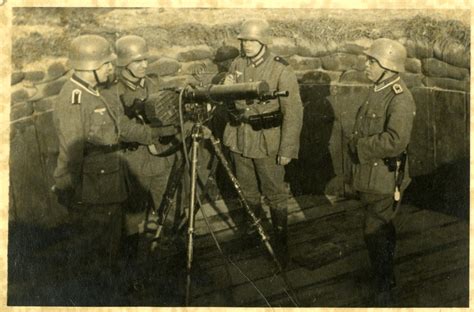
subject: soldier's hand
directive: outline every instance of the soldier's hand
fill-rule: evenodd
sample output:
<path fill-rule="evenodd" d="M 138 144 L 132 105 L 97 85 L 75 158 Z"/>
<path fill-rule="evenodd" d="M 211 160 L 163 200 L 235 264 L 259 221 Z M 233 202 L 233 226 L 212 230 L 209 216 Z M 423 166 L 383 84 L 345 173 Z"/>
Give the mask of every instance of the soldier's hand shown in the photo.
<path fill-rule="evenodd" d="M 278 164 L 284 166 L 290 163 L 291 159 L 291 158 L 283 156 L 278 156 L 277 161 Z"/>
<path fill-rule="evenodd" d="M 224 81 L 223 80 L 223 85 L 226 85 L 235 84 L 236 82 L 235 78 L 233 74 L 228 74 L 227 76 L 226 74 Z"/>
<path fill-rule="evenodd" d="M 56 185 L 52 185 L 51 191 L 57 196 L 57 202 L 61 205 L 67 208 L 71 207 L 73 203 L 74 194 L 74 190 L 69 188 L 63 189 L 58 188 Z"/>
<path fill-rule="evenodd" d="M 178 133 L 178 131 L 176 127 L 172 125 L 167 126 L 157 127 L 152 128 L 152 135 L 154 139 L 159 139 L 159 137 L 163 137 L 170 136 L 174 135 Z"/>

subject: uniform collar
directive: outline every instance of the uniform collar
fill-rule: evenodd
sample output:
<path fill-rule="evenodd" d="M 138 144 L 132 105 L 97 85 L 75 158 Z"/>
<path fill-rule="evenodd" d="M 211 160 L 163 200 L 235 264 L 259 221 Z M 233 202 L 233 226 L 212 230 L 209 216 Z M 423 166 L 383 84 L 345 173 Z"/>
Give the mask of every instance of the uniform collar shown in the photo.
<path fill-rule="evenodd" d="M 88 92 L 95 96 L 99 96 L 100 95 L 98 90 L 96 87 L 92 87 L 89 83 L 79 77 L 75 74 L 74 73 L 70 79 L 72 82 L 78 85 Z"/>
<path fill-rule="evenodd" d="M 138 87 L 143 88 L 145 87 L 145 78 L 142 78 L 136 82 L 133 82 L 129 80 L 122 75 L 121 76 L 121 80 L 126 86 L 132 90 L 136 91 Z"/>
<path fill-rule="evenodd" d="M 378 92 L 394 84 L 400 80 L 400 76 L 397 74 L 392 77 L 388 78 L 376 85 L 374 85 L 374 92 Z"/>
<path fill-rule="evenodd" d="M 265 50 L 263 54 L 262 54 L 256 59 L 247 58 L 247 65 L 255 67 L 261 66 L 260 65 L 269 57 L 270 53 L 270 52 L 267 46 L 265 46 Z"/>

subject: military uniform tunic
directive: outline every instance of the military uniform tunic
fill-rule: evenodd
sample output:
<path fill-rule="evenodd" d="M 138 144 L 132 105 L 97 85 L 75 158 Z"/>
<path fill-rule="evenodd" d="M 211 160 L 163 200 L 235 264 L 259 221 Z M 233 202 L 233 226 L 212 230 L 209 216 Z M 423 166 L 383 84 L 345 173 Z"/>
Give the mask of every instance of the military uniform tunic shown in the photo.
<path fill-rule="evenodd" d="M 409 142 L 416 109 L 412 95 L 400 77 L 396 75 L 371 89 L 367 98 L 358 111 L 353 131 L 353 135 L 356 142 L 355 151 L 351 151 L 357 154 L 358 162 L 352 164 L 353 185 L 354 189 L 360 192 L 362 201 L 368 204 L 368 213 L 366 221 L 366 231 L 375 230 L 381 222 L 388 222 L 395 216 L 395 211 L 392 206 L 395 188 L 396 172 L 389 170 L 388 166 L 384 164 L 384 158 L 395 157 L 406 151 Z M 404 178 L 401 185 L 401 192 L 407 187 L 410 181 L 408 173 L 408 166 L 406 164 Z"/>
<path fill-rule="evenodd" d="M 56 188 L 73 190 L 75 203 L 70 211 L 73 218 L 80 226 L 82 238 L 82 247 L 77 250 L 81 255 L 98 260 L 106 258 L 111 262 L 116 256 L 120 238 L 122 218 L 121 205 L 127 197 L 122 156 L 119 145 L 119 139 L 152 143 L 153 139 L 151 129 L 143 127 L 138 127 L 128 122 L 120 107 L 118 100 L 112 93 L 108 94 L 90 86 L 74 74 L 71 79 L 65 83 L 54 106 L 53 118 L 59 141 L 59 153 L 54 174 Z"/>
<path fill-rule="evenodd" d="M 246 58 L 240 57 L 234 60 L 228 72 L 233 75 L 237 83 L 265 81 L 269 84 L 270 90 L 289 91 L 289 96 L 261 103 L 256 100 L 252 101 L 236 101 L 236 108 L 245 111 L 245 117 L 282 110 L 283 118 L 282 126 L 258 131 L 254 131 L 250 124 L 244 123 L 238 126 L 227 125 L 224 135 L 224 144 L 229 147 L 231 151 L 241 154 L 245 157 L 254 158 L 262 158 L 278 155 L 294 159 L 298 158 L 300 135 L 302 125 L 303 107 L 300 97 L 298 84 L 295 74 L 285 61 L 267 50 L 260 60 L 253 64 Z"/>
<path fill-rule="evenodd" d="M 229 74 L 233 76 L 236 83 L 265 81 L 269 84 L 270 90 L 289 91 L 289 96 L 271 100 L 263 103 L 256 100 L 236 101 L 235 105 L 237 109 L 243 111 L 245 118 L 266 113 L 281 111 L 283 118 L 281 126 L 255 131 L 250 124 L 243 122 L 239 125 L 228 123 L 224 131 L 223 141 L 232 153 L 236 168 L 236 174 L 246 198 L 253 205 L 259 205 L 261 192 L 269 200 L 269 204 L 272 209 L 286 210 L 289 193 L 284 181 L 285 167 L 277 164 L 277 156 L 281 156 L 298 159 L 300 133 L 302 126 L 303 107 L 300 97 L 296 76 L 286 61 L 266 50 L 263 55 L 252 63 L 249 58 L 241 57 L 236 58 L 230 67 Z"/>
<path fill-rule="evenodd" d="M 124 151 L 125 160 L 127 164 L 128 176 L 130 183 L 130 200 L 128 204 L 128 213 L 126 213 L 126 232 L 131 235 L 138 232 L 140 223 L 144 221 L 148 195 L 151 195 L 152 203 L 155 208 L 158 208 L 160 204 L 167 185 L 170 173 L 175 157 L 175 155 L 164 157 L 153 155 L 149 150 L 147 145 L 140 145 L 135 149 L 128 149 Z M 134 83 L 120 76 L 116 89 L 119 96 L 124 107 L 129 107 L 133 105 L 135 100 L 145 101 L 151 95 L 159 92 L 159 84 L 158 80 L 147 76 Z M 170 147 L 157 142 L 155 146 L 158 151 L 163 151 Z M 140 123 L 137 118 L 131 118 L 131 122 Z M 174 212 L 168 213 L 168 219 L 171 220 Z"/>

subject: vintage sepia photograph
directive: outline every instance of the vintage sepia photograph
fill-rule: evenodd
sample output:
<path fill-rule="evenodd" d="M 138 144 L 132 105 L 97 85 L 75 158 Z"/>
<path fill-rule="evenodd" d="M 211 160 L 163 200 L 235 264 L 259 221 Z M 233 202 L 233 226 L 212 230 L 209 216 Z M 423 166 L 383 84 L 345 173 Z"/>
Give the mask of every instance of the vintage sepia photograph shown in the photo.
<path fill-rule="evenodd" d="M 383 9 L 171 7 L 11 7 L 10 15 L 11 60 L 9 126 L 8 233 L 6 291 L 6 307 L 260 307 L 264 308 L 355 307 L 469 307 L 470 64 L 471 14 L 470 9 Z"/>

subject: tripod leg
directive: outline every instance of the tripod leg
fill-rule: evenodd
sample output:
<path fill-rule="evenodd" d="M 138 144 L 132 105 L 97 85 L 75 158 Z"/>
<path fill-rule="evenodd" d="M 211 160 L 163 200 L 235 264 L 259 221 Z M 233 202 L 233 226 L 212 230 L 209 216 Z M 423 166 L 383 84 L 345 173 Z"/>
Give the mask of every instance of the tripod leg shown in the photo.
<path fill-rule="evenodd" d="M 164 223 L 173 204 L 174 200 L 179 184 L 184 172 L 184 161 L 178 166 L 180 159 L 176 158 L 170 173 L 170 177 L 165 193 L 163 197 L 158 211 L 162 211 L 162 215 L 159 220 L 158 224 L 151 246 L 151 251 L 155 250 L 158 244 L 158 240 L 161 234 L 163 227 Z"/>
<path fill-rule="evenodd" d="M 197 158 L 198 154 L 199 142 L 198 140 L 200 131 L 199 126 L 196 126 L 195 132 L 193 134 L 193 140 L 191 154 L 191 179 L 190 198 L 190 202 L 188 224 L 188 232 L 187 261 L 187 266 L 186 264 L 187 271 L 186 294 L 186 306 L 188 306 L 190 301 L 191 275 L 191 271 L 193 258 L 193 245 L 194 223 L 194 217 L 195 215 L 194 210 L 196 202 L 196 192 L 197 170 Z"/>
<path fill-rule="evenodd" d="M 274 250 L 269 242 L 269 238 L 265 232 L 263 227 L 260 222 L 260 220 L 251 209 L 248 203 L 245 198 L 239 182 L 233 173 L 228 162 L 225 157 L 220 147 L 220 141 L 214 137 L 215 136 L 210 135 L 210 140 L 211 140 L 214 151 L 221 162 L 224 168 L 227 175 L 232 182 L 233 186 L 237 193 L 240 201 L 255 225 L 262 242 L 271 256 L 277 266 L 279 271 L 281 271 L 282 267 L 280 263 L 275 254 Z"/>

